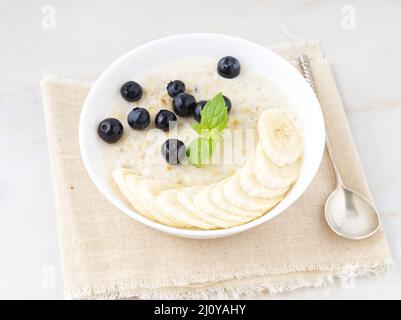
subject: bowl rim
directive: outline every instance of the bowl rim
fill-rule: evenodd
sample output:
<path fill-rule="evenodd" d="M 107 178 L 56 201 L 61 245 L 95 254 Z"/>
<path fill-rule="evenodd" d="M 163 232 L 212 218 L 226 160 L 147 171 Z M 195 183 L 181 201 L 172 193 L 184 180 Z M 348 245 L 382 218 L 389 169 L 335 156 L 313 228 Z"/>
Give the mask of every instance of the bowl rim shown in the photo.
<path fill-rule="evenodd" d="M 325 145 L 325 130 L 323 114 L 318 100 L 309 86 L 300 73 L 283 58 L 268 48 L 248 40 L 234 36 L 216 33 L 185 33 L 159 38 L 143 44 L 129 51 L 120 57 L 105 69 L 93 84 L 86 98 L 80 114 L 79 127 L 79 143 L 82 159 L 85 167 L 91 179 L 103 196 L 118 209 L 124 213 L 147 226 L 160 231 L 173 235 L 186 238 L 207 239 L 225 237 L 245 231 L 272 219 L 286 210 L 307 190 L 319 169 L 323 156 Z M 116 201 L 108 190 L 103 189 L 101 180 L 95 173 L 88 160 L 88 150 L 85 143 L 85 135 L 82 123 L 83 123 L 92 100 L 96 92 L 96 85 L 101 82 L 115 66 L 120 64 L 127 60 L 132 53 L 142 50 L 146 50 L 161 42 L 169 42 L 182 39 L 195 38 L 204 38 L 217 37 L 223 40 L 233 40 L 241 42 L 246 46 L 252 46 L 256 48 L 262 49 L 274 55 L 276 59 L 280 60 L 292 68 L 293 76 L 303 80 L 305 89 L 311 93 L 311 97 L 319 106 L 321 120 L 322 126 L 321 131 L 322 135 L 319 142 L 319 159 L 315 159 L 317 164 L 308 178 L 305 184 L 305 188 L 294 197 L 293 201 L 289 203 L 278 211 L 271 214 L 265 214 L 247 223 L 229 228 L 210 230 L 204 230 L 182 229 L 169 226 L 151 220 L 138 213 L 133 207 L 129 208 L 123 204 L 122 200 Z"/>

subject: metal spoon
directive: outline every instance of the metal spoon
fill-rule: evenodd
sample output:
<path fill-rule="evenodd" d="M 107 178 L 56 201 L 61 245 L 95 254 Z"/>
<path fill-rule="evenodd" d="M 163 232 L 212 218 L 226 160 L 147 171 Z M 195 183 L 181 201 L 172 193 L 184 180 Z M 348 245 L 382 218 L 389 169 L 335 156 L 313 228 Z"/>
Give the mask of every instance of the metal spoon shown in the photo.
<path fill-rule="evenodd" d="M 328 197 L 325 204 L 325 217 L 328 224 L 333 231 L 338 235 L 345 238 L 355 240 L 367 238 L 375 233 L 379 228 L 381 224 L 380 218 L 378 213 L 374 206 L 363 196 L 359 193 L 345 187 L 342 180 L 339 172 L 335 164 L 329 139 L 326 134 L 326 146 L 336 179 L 336 188 Z M 304 77 L 309 84 L 316 95 L 317 94 L 312 75 L 309 59 L 306 55 L 299 56 L 299 62 L 301 66 Z"/>

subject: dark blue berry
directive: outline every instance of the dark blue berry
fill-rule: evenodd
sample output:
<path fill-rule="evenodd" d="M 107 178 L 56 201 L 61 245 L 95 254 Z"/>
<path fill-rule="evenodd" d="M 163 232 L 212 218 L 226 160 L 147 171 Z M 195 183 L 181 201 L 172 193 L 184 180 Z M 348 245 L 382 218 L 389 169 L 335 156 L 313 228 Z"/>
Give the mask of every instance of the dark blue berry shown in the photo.
<path fill-rule="evenodd" d="M 177 119 L 176 115 L 172 112 L 168 110 L 160 110 L 157 114 L 155 118 L 155 126 L 160 129 L 166 131 L 167 131 L 171 128 L 173 128 L 176 124 Z"/>
<path fill-rule="evenodd" d="M 177 94 L 185 92 L 186 86 L 185 88 L 185 84 L 182 81 L 178 80 L 173 80 L 175 81 L 170 81 L 167 86 L 167 91 L 169 96 L 172 97 L 176 96 Z"/>
<path fill-rule="evenodd" d="M 98 126 L 98 134 L 102 140 L 103 140 L 108 143 L 113 143 L 117 141 L 122 137 L 123 133 L 123 126 L 120 121 L 114 118 L 107 118 L 100 122 Z"/>
<path fill-rule="evenodd" d="M 196 106 L 196 102 L 194 97 L 192 95 L 185 93 L 179 93 L 174 97 L 173 102 L 173 111 L 178 115 L 182 117 L 187 117 L 192 115 Z"/>
<path fill-rule="evenodd" d="M 150 115 L 148 111 L 146 109 L 137 107 L 132 110 L 128 115 L 127 119 L 129 124 L 131 128 L 141 130 L 146 128 L 150 123 Z"/>
<path fill-rule="evenodd" d="M 230 79 L 234 78 L 239 75 L 240 71 L 240 65 L 239 61 L 235 58 L 231 56 L 227 56 L 220 59 L 217 66 L 217 70 L 219 75 L 225 78 L 229 78 Z"/>
<path fill-rule="evenodd" d="M 126 101 L 133 102 L 140 100 L 142 96 L 143 92 L 141 87 L 137 82 L 133 81 L 129 81 L 122 86 L 120 91 L 122 96 Z"/>
<path fill-rule="evenodd" d="M 194 111 L 194 115 L 193 116 L 196 121 L 199 122 L 201 121 L 201 112 L 205 105 L 206 105 L 207 101 L 206 100 L 202 100 L 198 102 Z"/>
<path fill-rule="evenodd" d="M 228 114 L 229 113 L 231 109 L 232 105 L 230 99 L 229 99 L 225 96 L 222 97 L 224 98 L 227 109 Z"/>
<path fill-rule="evenodd" d="M 163 144 L 161 148 L 161 152 L 167 163 L 175 165 L 180 163 L 181 162 L 185 159 L 186 152 L 186 148 L 184 143 L 180 140 L 176 139 L 167 139 Z"/>

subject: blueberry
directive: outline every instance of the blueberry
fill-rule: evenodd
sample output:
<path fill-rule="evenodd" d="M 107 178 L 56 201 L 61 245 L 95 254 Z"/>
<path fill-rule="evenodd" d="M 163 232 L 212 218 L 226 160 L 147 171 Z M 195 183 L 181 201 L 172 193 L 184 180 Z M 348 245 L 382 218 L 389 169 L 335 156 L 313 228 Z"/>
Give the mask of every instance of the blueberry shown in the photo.
<path fill-rule="evenodd" d="M 120 121 L 114 118 L 107 118 L 100 122 L 98 126 L 98 134 L 102 140 L 103 140 L 108 143 L 113 143 L 117 141 L 122 137 L 123 133 L 123 126 Z"/>
<path fill-rule="evenodd" d="M 206 105 L 207 101 L 206 100 L 202 100 L 198 102 L 194 111 L 194 112 L 193 116 L 196 121 L 199 122 L 201 121 L 201 112 L 205 105 Z"/>
<path fill-rule="evenodd" d="M 161 151 L 162 155 L 166 160 L 169 164 L 173 164 L 174 165 L 178 164 L 184 160 L 185 159 L 186 149 L 185 145 L 181 140 L 175 139 L 167 139 L 163 144 L 161 148 Z"/>
<path fill-rule="evenodd" d="M 231 109 L 232 104 L 231 103 L 230 99 L 229 99 L 225 96 L 222 97 L 224 98 L 227 109 L 228 114 L 229 113 Z"/>
<path fill-rule="evenodd" d="M 239 75 L 240 71 L 240 65 L 239 61 L 235 58 L 231 56 L 227 56 L 220 59 L 217 66 L 217 71 L 220 76 L 231 79 L 234 78 Z"/>
<path fill-rule="evenodd" d="M 149 112 L 145 109 L 136 107 L 129 113 L 127 119 L 129 124 L 131 128 L 141 130 L 146 128 L 150 123 L 150 116 Z"/>
<path fill-rule="evenodd" d="M 187 117 L 193 114 L 196 104 L 195 98 L 191 95 L 186 93 L 179 93 L 174 97 L 173 102 L 173 111 L 178 115 L 182 117 Z"/>
<path fill-rule="evenodd" d="M 182 81 L 178 80 L 173 80 L 175 81 L 170 81 L 167 86 L 167 91 L 169 96 L 172 97 L 176 96 L 177 94 L 185 92 L 186 86 L 185 88 L 185 84 Z"/>
<path fill-rule="evenodd" d="M 160 110 L 157 114 L 155 118 L 155 123 L 156 127 L 162 130 L 167 131 L 175 126 L 177 119 L 176 115 L 172 112 L 168 110 Z"/>
<path fill-rule="evenodd" d="M 133 102 L 140 100 L 142 96 L 143 92 L 141 86 L 136 82 L 134 81 L 130 81 L 126 83 L 121 87 L 120 92 L 122 96 L 126 101 Z"/>

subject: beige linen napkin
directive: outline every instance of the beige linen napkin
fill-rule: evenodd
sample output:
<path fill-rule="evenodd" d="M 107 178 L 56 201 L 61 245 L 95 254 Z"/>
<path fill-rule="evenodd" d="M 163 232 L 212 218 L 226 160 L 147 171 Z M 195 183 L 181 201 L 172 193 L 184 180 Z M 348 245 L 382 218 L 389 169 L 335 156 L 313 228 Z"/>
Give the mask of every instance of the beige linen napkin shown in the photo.
<path fill-rule="evenodd" d="M 392 260 L 382 229 L 369 239 L 358 241 L 345 240 L 335 235 L 325 223 L 323 209 L 325 200 L 334 187 L 334 178 L 328 157 L 325 153 L 321 167 L 312 184 L 302 197 L 284 213 L 262 225 L 246 232 L 228 238 L 208 240 L 192 240 L 173 237 L 144 226 L 117 210 L 104 198 L 91 181 L 81 161 L 78 140 L 79 115 L 90 85 L 81 82 L 47 77 L 41 82 L 54 184 L 65 292 L 68 298 L 122 298 L 129 297 L 152 298 L 205 298 L 211 295 L 236 297 L 242 294 L 253 295 L 264 290 L 274 293 L 310 286 L 323 286 L 336 277 L 351 278 L 384 271 L 391 265 Z M 296 43 L 273 47 L 277 52 L 293 63 L 301 52 L 310 56 L 320 102 L 325 113 L 328 131 L 337 163 L 347 185 L 370 197 L 363 172 L 331 70 L 317 43 Z"/>

